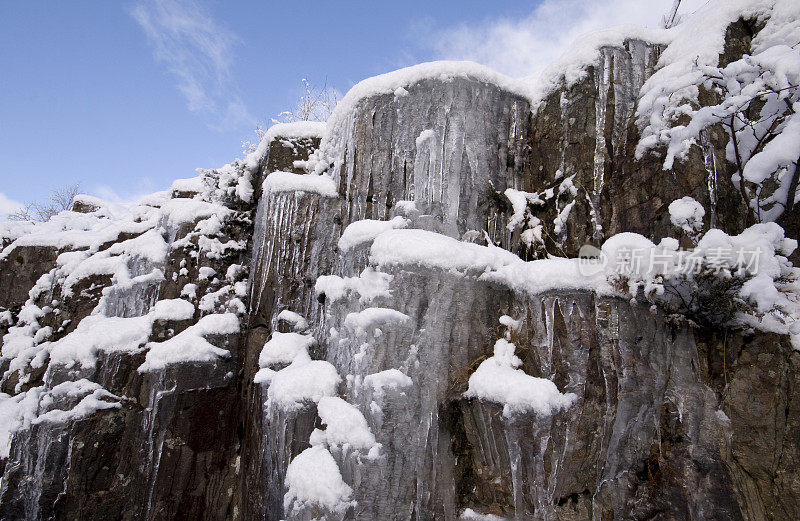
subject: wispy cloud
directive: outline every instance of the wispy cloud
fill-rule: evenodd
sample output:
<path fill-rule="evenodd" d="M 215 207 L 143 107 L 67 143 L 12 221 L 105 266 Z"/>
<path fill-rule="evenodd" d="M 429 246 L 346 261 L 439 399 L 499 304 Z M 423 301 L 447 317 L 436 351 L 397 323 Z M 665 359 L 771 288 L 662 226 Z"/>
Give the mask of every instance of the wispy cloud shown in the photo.
<path fill-rule="evenodd" d="M 433 31 L 430 20 L 424 20 L 418 25 L 425 30 L 419 32 L 421 39 L 427 43 L 437 57 L 443 59 L 466 59 L 478 62 L 510 75 L 519 77 L 537 74 L 549 64 L 557 60 L 568 47 L 586 33 L 615 26 L 630 24 L 649 27 L 657 27 L 663 14 L 672 6 L 674 0 L 543 0 L 531 12 L 520 19 L 500 18 L 477 24 L 464 24 Z M 706 0 L 684 0 L 681 5 L 680 13 L 691 12 L 703 4 Z M 424 35 L 436 34 L 433 38 Z"/>
<path fill-rule="evenodd" d="M 143 197 L 153 192 L 157 189 L 151 179 L 146 177 L 142 177 L 136 182 L 134 187 L 126 192 L 122 193 L 110 185 L 104 184 L 98 184 L 91 187 L 88 191 L 90 194 L 112 203 L 125 204 L 136 203 Z"/>
<path fill-rule="evenodd" d="M 23 204 L 15 200 L 10 198 L 1 192 L 0 193 L 0 220 L 6 219 L 8 215 L 13 213 L 23 208 L 24 206 Z"/>
<path fill-rule="evenodd" d="M 165 65 L 177 81 L 177 87 L 186 99 L 188 110 L 206 115 L 209 119 L 209 126 L 219 130 L 229 130 L 246 124 L 252 126 L 255 119 L 251 116 L 237 93 L 236 83 L 231 73 L 233 58 L 233 48 L 238 41 L 235 35 L 215 21 L 204 5 L 195 0 L 142 0 L 130 10 L 132 16 L 145 32 L 148 42 L 152 46 L 156 60 Z"/>

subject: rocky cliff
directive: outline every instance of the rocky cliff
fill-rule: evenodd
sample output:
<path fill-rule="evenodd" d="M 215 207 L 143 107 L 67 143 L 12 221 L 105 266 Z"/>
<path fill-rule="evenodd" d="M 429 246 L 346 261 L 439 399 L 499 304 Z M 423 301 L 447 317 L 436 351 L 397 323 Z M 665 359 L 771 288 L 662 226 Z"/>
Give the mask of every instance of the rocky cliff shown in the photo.
<path fill-rule="evenodd" d="M 713 520 L 791 520 L 800 517 L 800 356 L 797 346 L 797 270 L 789 263 L 798 235 L 792 164 L 774 166 L 774 180 L 759 177 L 731 149 L 745 127 L 708 117 L 704 109 L 725 110 L 728 92 L 713 85 L 715 74 L 737 74 L 767 53 L 798 53 L 788 42 L 797 32 L 797 7 L 788 2 L 711 2 L 699 13 L 668 31 L 616 31 L 592 39 L 546 74 L 535 89 L 474 64 L 442 62 L 421 65 L 363 81 L 346 95 L 329 122 L 275 125 L 250 155 L 124 207 L 81 195 L 73 208 L 44 223 L 3 223 L 0 259 L 0 371 L 0 519 L 240 520 Z M 770 141 L 792 150 L 798 70 L 782 74 L 792 88 L 761 91 L 736 116 L 761 115 L 778 104 L 761 144 L 741 139 L 753 161 L 773 154 Z M 678 244 L 699 259 L 695 274 L 634 269 L 623 272 L 576 256 L 587 243 L 609 260 L 626 248 L 682 262 Z M 757 250 L 761 268 L 719 265 L 715 250 Z M 698 56 L 685 49 L 701 28 L 711 42 Z M 661 82 L 664 69 L 681 81 Z"/>

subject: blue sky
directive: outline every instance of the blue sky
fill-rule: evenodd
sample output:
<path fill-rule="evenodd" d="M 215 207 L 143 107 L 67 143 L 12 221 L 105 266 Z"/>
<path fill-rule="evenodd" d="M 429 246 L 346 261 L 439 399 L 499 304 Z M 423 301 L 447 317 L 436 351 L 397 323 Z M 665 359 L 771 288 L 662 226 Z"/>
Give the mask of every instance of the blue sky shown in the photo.
<path fill-rule="evenodd" d="M 303 76 L 319 86 L 325 83 L 343 93 L 366 77 L 431 59 L 475 59 L 514 76 L 526 76 L 556 58 L 569 41 L 590 30 L 620 23 L 656 24 L 673 0 L 557 0 L 500 2 L 459 0 L 385 2 L 323 1 L 214 2 L 206 0 L 166 0 L 45 2 L 0 0 L 0 216 L 17 202 L 40 200 L 57 187 L 80 181 L 82 190 L 105 198 L 127 200 L 168 187 L 173 179 L 195 175 L 194 168 L 220 166 L 241 154 L 241 141 L 252 138 L 252 128 L 296 104 Z"/>

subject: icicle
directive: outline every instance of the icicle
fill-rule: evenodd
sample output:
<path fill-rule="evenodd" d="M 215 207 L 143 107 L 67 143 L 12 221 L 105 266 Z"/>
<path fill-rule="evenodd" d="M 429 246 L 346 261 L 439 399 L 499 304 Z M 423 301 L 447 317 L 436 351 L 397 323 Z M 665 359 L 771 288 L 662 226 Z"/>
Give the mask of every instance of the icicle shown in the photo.
<path fill-rule="evenodd" d="M 710 203 L 709 214 L 710 221 L 709 228 L 716 228 L 717 185 L 717 172 L 716 159 L 708 130 L 705 130 L 700 133 L 700 142 L 704 160 L 704 164 L 707 174 L 707 185 Z"/>

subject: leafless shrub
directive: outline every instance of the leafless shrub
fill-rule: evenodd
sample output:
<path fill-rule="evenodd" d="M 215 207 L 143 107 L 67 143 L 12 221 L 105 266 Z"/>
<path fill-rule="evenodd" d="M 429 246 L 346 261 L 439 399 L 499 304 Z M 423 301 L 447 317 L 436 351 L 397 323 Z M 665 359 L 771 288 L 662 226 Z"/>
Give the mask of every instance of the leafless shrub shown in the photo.
<path fill-rule="evenodd" d="M 30 202 L 23 208 L 9 215 L 8 218 L 15 221 L 20 221 L 43 222 L 48 220 L 53 216 L 65 210 L 71 210 L 76 196 L 79 192 L 79 184 L 76 183 L 53 190 L 47 200 L 42 202 Z"/>
<path fill-rule="evenodd" d="M 330 116 L 339 100 L 339 94 L 333 89 L 328 87 L 326 82 L 321 89 L 314 87 L 308 82 L 306 78 L 301 78 L 304 89 L 304 93 L 299 100 L 297 106 L 294 110 L 281 112 L 277 117 L 272 119 L 273 123 L 305 121 L 326 121 Z"/>

